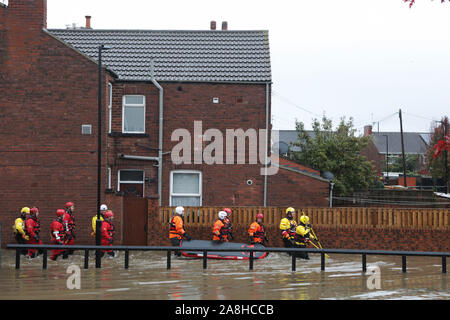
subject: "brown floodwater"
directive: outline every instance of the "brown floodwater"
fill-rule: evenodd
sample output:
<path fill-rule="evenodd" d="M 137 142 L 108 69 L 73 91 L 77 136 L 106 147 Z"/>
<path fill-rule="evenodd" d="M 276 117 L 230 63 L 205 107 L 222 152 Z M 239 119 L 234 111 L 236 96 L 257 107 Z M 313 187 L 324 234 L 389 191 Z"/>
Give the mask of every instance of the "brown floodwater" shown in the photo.
<path fill-rule="evenodd" d="M 298 259 L 296 272 L 291 271 L 291 258 L 285 253 L 273 253 L 263 260 L 255 261 L 253 271 L 249 270 L 248 261 L 208 260 L 208 270 L 202 270 L 202 259 L 172 258 L 172 269 L 166 270 L 166 252 L 130 252 L 130 266 L 128 270 L 124 269 L 124 255 L 122 251 L 116 258 L 103 258 L 101 269 L 96 269 L 91 253 L 89 269 L 83 269 L 85 256 L 76 253 L 67 260 L 48 261 L 48 269 L 43 271 L 41 256 L 30 261 L 22 257 L 20 270 L 15 270 L 15 252 L 10 250 L 2 250 L 2 265 L 0 271 L 0 299 L 138 299 L 179 300 L 231 299 L 235 300 L 338 299 L 450 299 L 450 293 L 447 288 L 448 274 L 442 274 L 440 257 L 407 257 L 407 274 L 401 272 L 401 257 L 381 256 L 367 256 L 367 268 L 378 266 L 380 271 L 380 289 L 369 289 L 367 283 L 372 274 L 361 272 L 361 255 L 331 255 L 326 261 L 326 271 L 320 271 L 320 255 L 310 254 L 311 260 L 307 261 Z M 80 289 L 67 289 L 67 279 L 71 274 L 65 272 L 70 265 L 78 265 L 81 270 Z"/>

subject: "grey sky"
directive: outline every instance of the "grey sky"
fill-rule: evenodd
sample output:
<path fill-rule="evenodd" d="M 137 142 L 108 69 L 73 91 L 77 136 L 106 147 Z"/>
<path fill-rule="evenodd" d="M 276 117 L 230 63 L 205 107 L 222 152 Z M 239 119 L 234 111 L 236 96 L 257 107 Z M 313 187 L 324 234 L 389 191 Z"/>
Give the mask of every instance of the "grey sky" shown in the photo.
<path fill-rule="evenodd" d="M 65 28 L 67 24 L 76 23 L 84 26 L 84 15 L 92 15 L 92 28 L 105 29 L 208 29 L 210 20 L 216 20 L 219 28 L 223 20 L 228 21 L 230 30 L 259 29 L 269 30 L 273 80 L 273 129 L 294 129 L 295 118 L 304 122 L 308 129 L 314 115 L 321 116 L 324 112 L 336 122 L 343 116 L 354 118 L 355 126 L 360 129 L 365 125 L 393 114 L 401 107 L 404 114 L 404 131 L 429 131 L 431 119 L 439 119 L 450 111 L 450 3 L 442 4 L 438 1 L 420 0 L 411 9 L 401 0 L 299 0 L 295 1 L 237 0 L 176 0 L 154 1 L 132 0 L 48 0 L 48 28 Z M 380 131 L 399 131 L 398 116 L 393 116 L 379 123 Z"/>

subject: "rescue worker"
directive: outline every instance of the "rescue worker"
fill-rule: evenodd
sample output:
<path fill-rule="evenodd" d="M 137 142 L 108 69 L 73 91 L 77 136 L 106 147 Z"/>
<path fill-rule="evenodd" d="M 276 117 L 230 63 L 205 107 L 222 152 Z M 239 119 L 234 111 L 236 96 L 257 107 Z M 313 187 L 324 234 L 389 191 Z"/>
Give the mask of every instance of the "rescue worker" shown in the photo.
<path fill-rule="evenodd" d="M 113 225 L 114 213 L 110 210 L 109 210 L 105 212 L 104 217 L 104 221 L 102 221 L 101 230 L 101 234 L 102 236 L 101 241 L 101 245 L 104 246 L 112 246 L 113 242 L 114 230 L 114 223 Z M 114 251 L 110 250 L 102 250 L 101 256 L 105 255 L 105 251 L 109 256 L 114 257 L 115 255 Z"/>
<path fill-rule="evenodd" d="M 280 223 L 280 229 L 282 233 L 282 239 L 283 243 L 286 248 L 294 247 L 295 245 L 295 232 L 297 225 L 295 220 L 294 219 L 295 213 L 295 209 L 291 207 L 290 207 L 286 209 L 286 217 L 281 220 Z"/>
<path fill-rule="evenodd" d="M 179 206 L 175 208 L 175 213 L 170 221 L 169 226 L 169 240 L 171 245 L 178 248 L 183 240 L 191 241 L 191 236 L 187 234 L 184 228 L 184 224 L 183 220 L 184 216 L 184 207 Z M 175 254 L 177 256 L 181 256 L 181 252 L 176 249 Z"/>
<path fill-rule="evenodd" d="M 65 213 L 63 217 L 63 224 L 65 229 L 66 239 L 66 245 L 73 245 L 74 243 L 75 236 L 74 232 L 75 228 L 75 219 L 73 213 L 75 209 L 74 203 L 72 202 L 67 202 L 65 205 Z M 73 254 L 74 250 L 71 249 L 66 251 L 69 254 Z"/>
<path fill-rule="evenodd" d="M 263 220 L 264 217 L 262 213 L 258 213 L 256 216 L 256 221 L 251 224 L 249 229 L 248 232 L 250 239 L 251 244 L 261 244 L 263 245 L 265 241 L 268 241 L 263 223 L 262 224 Z"/>
<path fill-rule="evenodd" d="M 104 221 L 104 216 L 106 212 L 108 209 L 106 205 L 104 204 L 103 203 L 100 207 L 100 221 Z M 97 214 L 95 214 L 95 215 L 92 219 L 92 228 L 93 232 L 91 234 L 92 237 L 95 237 L 96 231 Z"/>
<path fill-rule="evenodd" d="M 305 248 L 308 243 L 310 239 L 316 239 L 314 236 L 311 232 L 311 226 L 309 223 L 309 217 L 305 215 L 302 215 L 299 220 L 300 222 L 298 226 L 296 228 L 295 243 L 295 247 L 304 248 Z M 309 257 L 307 252 L 299 252 L 296 256 L 304 259 L 309 260 Z"/>
<path fill-rule="evenodd" d="M 53 244 L 64 245 L 66 240 L 65 233 L 65 229 L 63 223 L 63 218 L 65 213 L 65 209 L 58 209 L 56 212 L 56 219 L 52 222 L 50 227 L 52 239 L 51 238 L 51 243 Z M 56 261 L 59 256 L 62 255 L 63 259 L 67 259 L 68 256 L 65 250 L 61 250 L 55 249 L 56 250 L 52 250 L 52 254 L 50 258 L 51 260 Z"/>
<path fill-rule="evenodd" d="M 218 220 L 214 223 L 213 228 L 213 241 L 217 243 L 226 242 L 228 242 L 228 233 L 226 228 L 225 227 L 225 220 L 228 214 L 224 211 L 220 211 L 218 214 Z"/>
<path fill-rule="evenodd" d="M 30 214 L 30 208 L 28 207 L 23 207 L 21 210 L 20 217 L 15 220 L 13 227 L 15 239 L 18 244 L 26 244 L 29 239 L 29 237 L 26 232 L 25 222 L 28 217 L 27 215 Z M 21 250 L 21 254 L 26 254 L 27 250 L 23 249 L 25 250 Z"/>
<path fill-rule="evenodd" d="M 25 222 L 26 232 L 28 236 L 27 244 L 38 245 L 43 244 L 39 236 L 40 229 L 40 225 L 38 220 L 39 212 L 38 208 L 34 207 L 30 209 L 30 214 L 28 218 L 27 218 Z M 28 257 L 33 259 L 36 255 L 36 249 L 29 249 L 28 252 Z"/>
<path fill-rule="evenodd" d="M 227 234 L 227 239 L 232 240 L 233 240 L 232 226 L 230 218 L 232 212 L 230 208 L 224 208 L 223 211 L 226 212 L 227 215 L 224 221 L 225 226 L 223 232 Z"/>

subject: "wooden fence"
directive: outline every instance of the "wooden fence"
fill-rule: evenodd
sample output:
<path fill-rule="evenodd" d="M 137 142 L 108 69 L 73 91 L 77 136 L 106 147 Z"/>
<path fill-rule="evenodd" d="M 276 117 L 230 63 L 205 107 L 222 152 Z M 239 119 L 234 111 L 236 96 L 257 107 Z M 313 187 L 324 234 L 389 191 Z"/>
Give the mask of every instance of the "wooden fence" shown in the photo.
<path fill-rule="evenodd" d="M 309 216 L 312 225 L 327 227 L 340 226 L 362 228 L 368 227 L 385 228 L 414 228 L 423 229 L 446 230 L 450 229 L 449 225 L 450 209 L 411 209 L 395 208 L 340 207 L 336 208 L 303 208 L 305 214 Z M 232 211 L 231 219 L 234 225 L 238 225 L 249 226 L 255 219 L 256 214 L 260 212 L 264 214 L 264 224 L 266 227 L 273 226 L 278 226 L 280 221 L 285 215 L 286 208 L 274 207 L 231 207 Z M 224 207 L 185 207 L 185 216 L 184 221 L 187 226 L 206 226 L 211 227 L 217 219 L 217 213 Z M 159 207 L 159 220 L 161 224 L 165 225 L 169 223 L 174 211 L 174 207 Z M 298 209 L 295 218 L 297 222 L 300 216 Z"/>

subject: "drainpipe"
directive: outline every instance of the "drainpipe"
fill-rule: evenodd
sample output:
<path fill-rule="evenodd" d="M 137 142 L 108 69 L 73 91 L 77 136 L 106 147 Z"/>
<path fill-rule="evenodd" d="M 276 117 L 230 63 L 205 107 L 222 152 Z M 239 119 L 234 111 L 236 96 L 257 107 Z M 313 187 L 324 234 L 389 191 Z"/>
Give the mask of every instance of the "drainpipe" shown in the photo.
<path fill-rule="evenodd" d="M 163 139 L 163 89 L 158 82 L 154 79 L 154 61 L 152 58 L 150 68 L 150 74 L 152 83 L 158 88 L 159 92 L 159 139 L 158 150 L 159 148 L 158 157 L 158 184 L 159 204 L 161 207 L 162 203 L 162 165 L 163 167 L 162 161 Z"/>
<path fill-rule="evenodd" d="M 267 205 L 267 173 L 268 153 L 268 147 L 269 143 L 268 139 L 269 135 L 269 83 L 266 83 L 266 123 L 265 142 L 266 142 L 265 149 L 265 165 L 264 186 L 264 207 L 268 206 Z"/>

